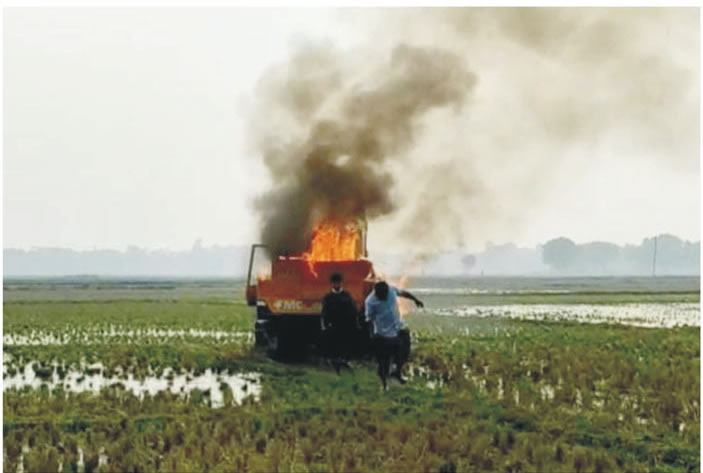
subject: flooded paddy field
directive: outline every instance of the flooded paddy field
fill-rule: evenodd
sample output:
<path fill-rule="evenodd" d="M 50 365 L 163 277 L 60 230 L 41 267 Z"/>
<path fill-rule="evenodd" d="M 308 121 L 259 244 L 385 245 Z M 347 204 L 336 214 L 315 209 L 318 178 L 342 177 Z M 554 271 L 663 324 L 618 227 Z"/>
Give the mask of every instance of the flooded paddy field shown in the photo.
<path fill-rule="evenodd" d="M 5 280 L 3 323 L 3 471 L 652 471 L 700 471 L 700 335 L 698 278 L 597 278 L 563 279 L 523 278 L 417 279 L 409 287 L 427 306 L 406 317 L 413 336 L 413 352 L 406 373 L 408 384 L 392 383 L 389 392 L 381 391 L 372 360 L 356 360 L 353 371 L 338 376 L 324 361 L 313 356 L 303 363 L 274 363 L 253 346 L 251 331 L 255 312 L 243 302 L 243 282 L 230 280 L 135 281 L 63 278 L 59 280 Z"/>
<path fill-rule="evenodd" d="M 445 309 L 439 309 L 434 313 L 442 315 L 457 317 L 502 318 L 525 320 L 539 320 L 548 322 L 565 321 L 574 321 L 584 323 L 604 323 L 634 325 L 644 327 L 700 326 L 700 303 L 624 303 L 621 304 L 517 304 L 470 306 L 461 306 Z"/>

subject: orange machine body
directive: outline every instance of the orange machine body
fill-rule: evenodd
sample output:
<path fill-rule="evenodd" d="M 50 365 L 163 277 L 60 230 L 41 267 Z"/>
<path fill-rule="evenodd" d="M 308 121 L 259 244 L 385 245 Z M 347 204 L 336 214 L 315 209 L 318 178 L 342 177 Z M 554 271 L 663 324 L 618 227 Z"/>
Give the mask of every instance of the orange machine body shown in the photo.
<path fill-rule="evenodd" d="M 253 263 L 257 249 L 266 250 L 264 245 L 252 245 L 246 289 L 247 302 L 251 306 L 256 306 L 255 337 L 257 345 L 268 345 L 270 354 L 276 358 L 287 352 L 301 353 L 304 345 L 320 345 L 321 325 L 320 321 L 323 297 L 331 290 L 330 276 L 336 272 L 342 275 L 344 289 L 349 292 L 355 303 L 359 319 L 359 327 L 362 332 L 358 336 L 360 345 L 364 344 L 365 331 L 364 305 L 365 299 L 372 290 L 376 278 L 372 264 L 366 257 L 366 227 L 364 221 L 346 227 L 335 233 L 340 227 L 322 226 L 311 241 L 311 251 L 296 256 L 278 256 L 273 259 L 265 276 L 254 276 Z M 329 236 L 332 243 L 339 246 L 330 247 L 325 238 Z M 343 237 L 352 238 L 343 242 Z M 344 246 L 351 241 L 352 245 Z M 351 251 L 335 251 L 339 249 Z"/>
<path fill-rule="evenodd" d="M 248 293 L 250 305 L 266 306 L 272 315 L 302 315 L 319 316 L 321 311 L 321 301 L 330 288 L 330 276 L 334 273 L 340 273 L 343 277 L 344 289 L 350 293 L 356 304 L 359 311 L 363 310 L 363 305 L 366 297 L 373 287 L 373 265 L 367 260 L 317 262 L 311 267 L 308 261 L 301 258 L 292 258 L 280 257 L 272 263 L 270 277 L 258 280 L 256 286 L 250 286 Z"/>

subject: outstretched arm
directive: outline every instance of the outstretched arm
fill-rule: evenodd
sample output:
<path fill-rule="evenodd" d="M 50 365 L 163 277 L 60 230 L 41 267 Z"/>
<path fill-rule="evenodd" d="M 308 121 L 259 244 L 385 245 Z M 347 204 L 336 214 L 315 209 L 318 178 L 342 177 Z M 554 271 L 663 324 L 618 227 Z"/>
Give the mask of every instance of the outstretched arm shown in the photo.
<path fill-rule="evenodd" d="M 401 297 L 409 299 L 415 302 L 416 306 L 420 308 L 424 307 L 424 306 L 423 302 L 416 298 L 413 294 L 408 291 L 402 289 L 398 289 L 397 291 L 397 295 Z"/>

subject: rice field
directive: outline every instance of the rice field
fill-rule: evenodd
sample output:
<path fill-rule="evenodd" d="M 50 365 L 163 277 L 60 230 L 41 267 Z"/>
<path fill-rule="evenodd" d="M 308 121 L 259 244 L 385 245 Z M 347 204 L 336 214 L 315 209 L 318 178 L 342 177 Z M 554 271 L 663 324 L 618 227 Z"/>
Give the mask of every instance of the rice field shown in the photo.
<path fill-rule="evenodd" d="M 700 471 L 700 318 L 698 278 L 644 279 L 515 280 L 422 280 L 410 287 L 427 305 L 406 317 L 413 336 L 413 352 L 405 374 L 410 380 L 383 393 L 371 360 L 355 360 L 353 372 L 343 371 L 341 376 L 313 354 L 305 363 L 275 363 L 252 345 L 253 310 L 244 304 L 242 281 L 59 281 L 45 280 L 5 281 L 3 349 L 3 470 L 12 472 L 49 471 L 323 471 Z"/>

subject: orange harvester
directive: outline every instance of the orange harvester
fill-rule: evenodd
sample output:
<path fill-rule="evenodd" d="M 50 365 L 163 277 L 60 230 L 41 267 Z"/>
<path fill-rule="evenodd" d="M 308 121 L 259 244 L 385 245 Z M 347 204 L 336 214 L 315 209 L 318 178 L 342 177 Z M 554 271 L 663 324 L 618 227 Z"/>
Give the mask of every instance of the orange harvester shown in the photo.
<path fill-rule="evenodd" d="M 315 227 L 308 252 L 293 256 L 279 256 L 271 262 L 270 274 L 257 277 L 254 284 L 251 279 L 255 254 L 264 245 L 253 245 L 251 255 L 246 293 L 248 304 L 257 308 L 257 318 L 255 324 L 256 344 L 267 345 L 272 355 L 277 356 L 291 350 L 297 351 L 304 346 L 317 343 L 320 332 L 321 300 L 330 289 L 330 276 L 336 272 L 342 274 L 345 288 L 351 295 L 357 306 L 359 317 L 363 317 L 364 300 L 372 289 L 375 276 L 372 263 L 367 259 L 365 220 L 340 223 L 326 219 Z"/>

